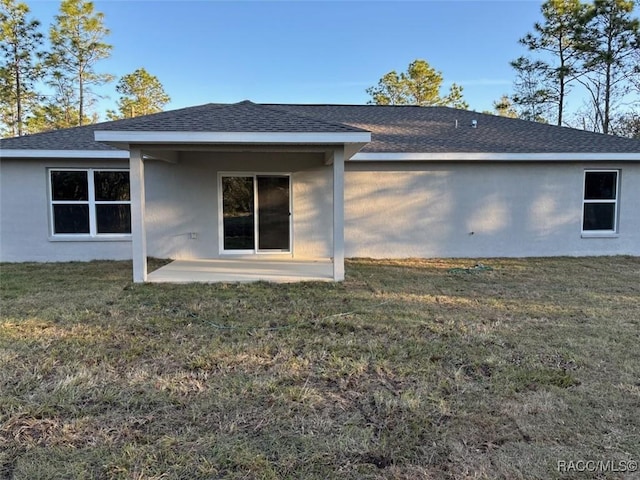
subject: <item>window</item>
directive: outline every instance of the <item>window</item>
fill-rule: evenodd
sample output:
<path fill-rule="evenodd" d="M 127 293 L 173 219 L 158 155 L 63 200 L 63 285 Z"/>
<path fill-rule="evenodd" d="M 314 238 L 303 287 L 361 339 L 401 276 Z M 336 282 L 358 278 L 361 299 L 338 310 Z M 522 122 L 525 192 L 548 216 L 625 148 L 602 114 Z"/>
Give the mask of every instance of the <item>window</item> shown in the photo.
<path fill-rule="evenodd" d="M 51 222 L 53 235 L 80 235 L 91 236 L 131 234 L 129 171 L 113 170 L 75 169 L 73 170 L 50 170 Z"/>
<path fill-rule="evenodd" d="M 617 215 L 619 190 L 618 185 L 619 171 L 615 170 L 585 170 L 584 186 L 583 209 L 583 223 L 582 228 L 583 232 L 598 233 L 613 233 L 617 232 Z"/>

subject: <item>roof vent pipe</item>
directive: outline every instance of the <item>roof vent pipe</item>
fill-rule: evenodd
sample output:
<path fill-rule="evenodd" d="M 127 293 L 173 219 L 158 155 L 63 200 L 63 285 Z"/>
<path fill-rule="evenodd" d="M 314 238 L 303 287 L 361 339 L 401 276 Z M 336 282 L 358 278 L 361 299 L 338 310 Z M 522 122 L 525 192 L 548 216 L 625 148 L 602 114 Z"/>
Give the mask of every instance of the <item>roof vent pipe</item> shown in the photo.
<path fill-rule="evenodd" d="M 477 123 L 478 123 L 476 119 L 473 119 L 471 122 L 471 127 L 473 128 L 477 128 Z"/>
<path fill-rule="evenodd" d="M 456 129 L 458 128 L 458 120 L 456 119 L 454 124 Z"/>

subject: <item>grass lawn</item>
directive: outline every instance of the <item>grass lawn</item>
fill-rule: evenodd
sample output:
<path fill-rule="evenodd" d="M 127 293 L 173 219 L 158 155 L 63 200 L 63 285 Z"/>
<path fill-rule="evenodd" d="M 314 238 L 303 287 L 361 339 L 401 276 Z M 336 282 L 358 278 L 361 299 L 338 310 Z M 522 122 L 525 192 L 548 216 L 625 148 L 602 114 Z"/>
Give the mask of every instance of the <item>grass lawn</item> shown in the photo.
<path fill-rule="evenodd" d="M 493 270 L 471 269 L 472 260 L 348 261 L 345 283 L 174 285 L 132 285 L 130 262 L 0 265 L 0 479 L 292 479 L 637 478 L 638 473 L 623 472 L 627 461 L 640 461 L 640 257 L 583 258 L 482 260 Z M 586 460 L 609 462 L 609 472 L 576 472 Z M 558 462 L 565 462 L 568 472 L 557 472 Z"/>

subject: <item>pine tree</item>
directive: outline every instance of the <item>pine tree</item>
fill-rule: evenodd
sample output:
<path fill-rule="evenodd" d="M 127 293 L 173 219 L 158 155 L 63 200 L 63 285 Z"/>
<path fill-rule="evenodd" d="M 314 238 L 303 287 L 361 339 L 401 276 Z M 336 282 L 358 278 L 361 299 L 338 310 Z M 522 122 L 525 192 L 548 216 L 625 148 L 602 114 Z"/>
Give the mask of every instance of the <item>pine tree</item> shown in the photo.
<path fill-rule="evenodd" d="M 570 84 L 581 75 L 580 56 L 576 46 L 576 26 L 581 20 L 586 7 L 578 0 L 547 0 L 542 6 L 541 10 L 544 21 L 534 23 L 534 33 L 529 33 L 520 39 L 520 43 L 536 54 L 541 55 L 544 59 L 539 58 L 532 60 L 526 57 L 521 57 L 510 63 L 520 77 L 536 78 L 540 83 L 534 90 L 538 92 L 538 96 L 544 98 L 544 103 L 554 105 L 556 112 L 556 125 L 562 125 L 564 120 L 564 111 Z M 516 98 L 528 96 L 516 93 Z"/>
<path fill-rule="evenodd" d="M 604 133 L 609 133 L 616 101 L 624 97 L 630 87 L 635 75 L 639 72 L 636 55 L 640 46 L 640 20 L 631 17 L 634 7 L 633 0 L 595 0 L 593 5 L 586 11 L 577 31 L 578 47 L 586 74 L 580 81 L 589 93 L 597 128 Z"/>
<path fill-rule="evenodd" d="M 513 105 L 511 98 L 507 95 L 502 95 L 500 99 L 493 102 L 494 111 L 497 115 L 510 118 L 518 118 L 518 114 Z"/>
<path fill-rule="evenodd" d="M 121 94 L 118 103 L 118 113 L 110 110 L 107 114 L 108 118 L 113 120 L 123 118 L 129 118 L 137 116 L 160 112 L 163 108 L 170 100 L 161 83 L 157 77 L 148 73 L 144 68 L 139 68 L 132 73 L 126 75 L 121 78 L 116 87 L 116 91 Z"/>
<path fill-rule="evenodd" d="M 2 55 L 2 63 L 0 67 L 0 90 L 2 95 L 0 102 L 0 115 L 5 126 L 2 132 L 15 136 L 23 135 L 26 115 L 38 97 L 34 84 L 41 76 L 42 71 L 39 62 L 43 37 L 39 30 L 40 22 L 26 18 L 30 11 L 26 3 L 18 3 L 14 0 L 0 0 L 0 51 Z"/>
<path fill-rule="evenodd" d="M 59 13 L 55 18 L 56 22 L 50 29 L 50 39 L 52 51 L 48 59 L 48 64 L 53 72 L 53 84 L 60 83 L 60 76 L 71 82 L 72 88 L 60 91 L 68 96 L 65 103 L 74 105 L 76 112 L 74 122 L 77 126 L 85 123 L 88 116 L 87 108 L 91 101 L 91 86 L 104 84 L 113 80 L 113 75 L 96 72 L 95 67 L 98 62 L 109 57 L 112 47 L 104 41 L 110 32 L 103 24 L 105 14 L 94 11 L 94 6 L 92 2 L 81 0 L 62 0 Z"/>
<path fill-rule="evenodd" d="M 541 61 L 535 60 L 525 57 L 521 57 L 510 63 L 516 72 L 516 78 L 514 82 L 514 93 L 511 97 L 520 118 L 526 120 L 547 123 L 547 115 L 551 113 L 558 100 L 557 96 L 555 96 L 550 85 L 549 72 L 547 68 L 543 66 Z"/>
<path fill-rule="evenodd" d="M 463 99 L 462 92 L 463 88 L 455 83 L 451 86 L 449 94 L 443 97 L 440 94 L 443 77 L 441 72 L 437 71 L 424 60 L 418 59 L 409 64 L 407 71 L 399 75 L 394 71 L 389 72 L 381 78 L 376 86 L 368 88 L 366 92 L 372 97 L 369 103 L 380 105 L 409 105 L 432 106 L 451 106 L 457 108 L 465 109 L 469 106 Z"/>

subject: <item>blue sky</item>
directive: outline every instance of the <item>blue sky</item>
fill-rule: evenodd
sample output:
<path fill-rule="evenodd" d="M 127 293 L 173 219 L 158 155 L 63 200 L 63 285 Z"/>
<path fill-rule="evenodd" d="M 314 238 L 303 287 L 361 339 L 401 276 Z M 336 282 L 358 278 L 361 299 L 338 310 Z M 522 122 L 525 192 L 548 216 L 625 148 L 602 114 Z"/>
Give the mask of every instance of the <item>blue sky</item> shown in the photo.
<path fill-rule="evenodd" d="M 443 73 L 445 90 L 453 81 L 464 87 L 464 96 L 472 110 L 492 110 L 492 102 L 511 90 L 513 74 L 508 62 L 526 52 L 517 42 L 540 18 L 541 1 L 525 0 L 493 1 L 359 1 L 355 0 L 329 1 L 223 1 L 97 0 L 94 7 L 105 14 L 105 24 L 111 31 L 108 41 L 114 46 L 111 59 L 101 62 L 97 70 L 121 76 L 142 67 L 158 77 L 172 98 L 169 109 L 212 102 L 234 102 L 247 99 L 257 102 L 326 103 L 365 104 L 369 97 L 364 91 L 389 70 L 403 71 L 413 59 L 422 58 Z M 60 3 L 53 0 L 26 0 L 35 18 L 39 19 L 47 30 Z M 112 108 L 117 96 L 114 85 L 99 92 L 110 97 L 101 100 L 97 110 Z"/>

